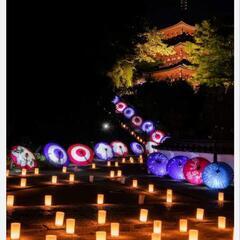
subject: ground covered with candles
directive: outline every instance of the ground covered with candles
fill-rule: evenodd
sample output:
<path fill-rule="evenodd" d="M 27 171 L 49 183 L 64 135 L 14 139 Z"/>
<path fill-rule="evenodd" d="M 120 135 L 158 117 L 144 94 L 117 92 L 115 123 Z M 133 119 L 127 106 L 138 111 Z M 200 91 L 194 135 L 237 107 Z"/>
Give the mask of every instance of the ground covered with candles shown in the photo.
<path fill-rule="evenodd" d="M 8 235 L 6 239 L 10 239 L 10 223 L 15 222 L 21 223 L 21 240 L 39 240 L 46 239 L 46 235 L 56 235 L 58 240 L 78 239 L 85 240 L 96 239 L 96 231 L 105 231 L 108 239 L 136 239 L 141 240 L 160 239 L 152 236 L 152 232 L 161 232 L 161 239 L 178 240 L 196 239 L 203 240 L 207 239 L 228 240 L 232 239 L 233 233 L 233 185 L 223 191 L 224 198 L 222 202 L 218 200 L 220 192 L 210 190 L 204 186 L 194 186 L 184 182 L 177 182 L 169 178 L 161 178 L 148 174 L 145 165 L 140 163 L 123 163 L 119 162 L 119 166 L 115 167 L 114 162 L 110 167 L 105 163 L 96 163 L 95 170 L 90 166 L 82 168 L 68 168 L 66 173 L 62 173 L 62 169 L 52 170 L 38 169 L 40 174 L 36 175 L 32 172 L 27 172 L 26 176 L 21 176 L 21 173 L 11 172 L 7 179 L 7 195 L 14 195 L 14 201 L 13 206 L 8 206 L 7 211 Z M 189 238 L 189 232 L 180 232 L 179 225 L 179 219 L 187 219 L 187 229 L 198 229 L 198 238 Z M 63 226 L 55 226 L 56 212 L 64 212 Z M 73 234 L 66 232 L 71 232 L 71 223 L 68 227 L 65 219 L 75 219 L 75 226 Z M 119 236 L 114 236 L 114 228 L 111 229 L 111 223 L 119 223 Z M 97 204 L 97 194 L 104 194 L 103 204 Z M 153 228 L 155 219 L 162 221 L 162 226 Z M 218 216 L 224 216 L 226 221 L 226 227 L 219 221 Z M 27 178 L 26 186 L 20 187 L 21 178 Z M 105 210 L 106 216 L 100 217 L 98 210 Z M 52 183 L 52 176 L 57 176 L 56 183 Z M 199 211 L 198 218 L 196 213 L 198 208 L 202 208 L 204 212 Z M 110 177 L 110 170 L 114 171 L 115 177 Z M 141 208 L 149 211 L 142 211 L 142 215 L 140 216 Z M 69 178 L 75 178 L 71 183 Z M 52 195 L 46 198 L 45 195 Z M 149 187 L 149 183 L 154 185 Z M 118 235 L 117 228 L 115 234 Z"/>

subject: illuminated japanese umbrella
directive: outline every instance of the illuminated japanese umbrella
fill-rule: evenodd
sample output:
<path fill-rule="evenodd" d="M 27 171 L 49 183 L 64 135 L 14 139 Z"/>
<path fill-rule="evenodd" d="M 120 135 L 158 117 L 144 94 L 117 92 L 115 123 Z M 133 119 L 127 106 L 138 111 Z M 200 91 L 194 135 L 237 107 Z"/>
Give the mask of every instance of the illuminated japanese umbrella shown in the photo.
<path fill-rule="evenodd" d="M 155 153 L 153 152 L 158 152 L 158 150 L 152 147 L 154 146 L 158 146 L 158 144 L 154 142 L 150 141 L 148 141 L 145 146 L 146 152 L 148 154 Z"/>
<path fill-rule="evenodd" d="M 184 164 L 183 172 L 186 180 L 190 183 L 195 185 L 199 185 L 203 183 L 202 174 L 206 166 L 210 163 L 207 159 L 200 157 L 194 157 L 196 158 L 189 159 L 185 165 Z"/>
<path fill-rule="evenodd" d="M 170 177 L 176 180 L 185 180 L 185 179 L 183 171 L 184 166 L 189 158 L 186 156 L 174 156 L 176 157 L 171 158 L 168 163 L 167 168 L 168 173 Z"/>
<path fill-rule="evenodd" d="M 202 176 L 204 184 L 208 187 L 212 189 L 224 189 L 228 187 L 232 182 L 233 178 L 233 169 L 227 164 L 223 162 L 215 162 L 217 163 L 212 163 L 207 166 L 206 167 L 203 172 Z"/>
<path fill-rule="evenodd" d="M 94 151 L 96 155 L 100 160 L 105 160 L 103 161 L 109 160 L 113 158 L 113 151 L 110 145 L 104 142 L 99 142 L 101 143 L 97 143 L 94 148 Z"/>
<path fill-rule="evenodd" d="M 113 104 L 117 104 L 120 100 L 121 99 L 117 96 L 116 95 L 112 101 Z"/>
<path fill-rule="evenodd" d="M 147 163 L 148 171 L 153 174 L 157 176 L 163 177 L 163 176 L 167 175 L 168 172 L 167 171 L 168 158 L 163 154 L 159 152 L 155 152 L 150 154 L 147 159 Z"/>
<path fill-rule="evenodd" d="M 127 105 L 123 102 L 118 102 L 116 105 L 116 111 L 120 113 L 122 113 L 125 109 L 126 107 L 127 109 Z"/>
<path fill-rule="evenodd" d="M 85 166 L 91 164 L 91 161 L 92 163 L 94 157 L 94 153 L 92 149 L 89 147 L 85 145 L 81 144 L 74 144 L 69 147 L 67 151 L 70 161 L 75 164 L 81 166 Z"/>
<path fill-rule="evenodd" d="M 22 146 L 16 145 L 18 146 L 14 146 L 11 148 L 10 157 L 13 163 L 17 166 L 23 168 L 29 169 L 29 170 L 34 168 L 38 165 L 37 164 L 34 154 L 31 151 L 26 148 Z"/>
<path fill-rule="evenodd" d="M 157 130 L 153 132 L 152 133 L 150 137 L 150 140 L 158 144 L 160 143 L 164 136 L 164 133 L 158 130 Z"/>
<path fill-rule="evenodd" d="M 115 141 L 110 144 L 112 148 L 113 152 L 115 156 L 127 156 L 128 154 L 128 150 L 127 146 L 123 143 L 119 141 Z"/>
<path fill-rule="evenodd" d="M 125 108 L 125 109 L 123 113 L 125 117 L 129 119 L 135 114 L 135 110 L 133 108 L 129 107 Z"/>
<path fill-rule="evenodd" d="M 69 161 L 68 162 L 68 157 L 66 151 L 59 145 L 55 143 L 49 143 L 45 145 L 43 152 L 46 158 L 49 162 L 51 164 L 57 167 L 63 166 L 64 165 L 68 165 Z"/>
<path fill-rule="evenodd" d="M 165 135 L 167 136 L 165 136 L 161 139 L 161 143 L 165 142 L 165 141 L 170 138 L 172 137 Z"/>
<path fill-rule="evenodd" d="M 149 133 L 153 132 L 155 128 L 153 122 L 149 121 L 145 121 L 144 123 L 143 121 L 142 127 L 141 127 L 143 131 L 149 134 Z"/>
<path fill-rule="evenodd" d="M 132 124 L 136 127 L 140 127 L 142 125 L 143 119 L 139 116 L 133 116 L 131 120 Z"/>
<path fill-rule="evenodd" d="M 130 147 L 133 153 L 138 156 L 139 155 L 143 154 L 144 152 L 144 147 L 140 144 L 137 142 L 132 142 L 130 145 Z"/>

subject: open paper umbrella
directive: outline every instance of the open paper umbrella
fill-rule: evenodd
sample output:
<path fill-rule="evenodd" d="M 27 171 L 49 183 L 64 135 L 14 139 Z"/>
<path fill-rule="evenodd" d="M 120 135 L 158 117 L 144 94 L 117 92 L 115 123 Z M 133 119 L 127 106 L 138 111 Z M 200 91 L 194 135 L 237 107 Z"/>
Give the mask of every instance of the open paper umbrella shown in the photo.
<path fill-rule="evenodd" d="M 34 168 L 38 165 L 37 164 L 34 154 L 31 151 L 26 148 L 22 146 L 16 145 L 18 146 L 14 146 L 11 148 L 10 157 L 13 163 L 17 166 L 23 168 L 29 169 L 29 170 Z"/>
<path fill-rule="evenodd" d="M 194 157 L 196 158 L 189 159 L 185 165 L 184 164 L 183 172 L 186 180 L 190 183 L 195 185 L 199 185 L 203 183 L 202 174 L 206 166 L 210 163 L 207 159 L 200 157 Z"/>
<path fill-rule="evenodd" d="M 94 157 L 94 153 L 92 149 L 89 147 L 85 145 L 81 144 L 74 144 L 69 147 L 67 152 L 70 160 L 73 163 L 80 166 L 85 166 L 91 164 L 91 161 L 92 163 Z"/>
<path fill-rule="evenodd" d="M 125 108 L 125 109 L 123 113 L 125 117 L 129 119 L 134 116 L 135 112 L 135 110 L 133 108 L 129 107 Z"/>
<path fill-rule="evenodd" d="M 127 106 L 124 102 L 118 102 L 116 105 L 116 110 L 118 113 L 122 113 L 125 109 Z"/>
<path fill-rule="evenodd" d="M 140 144 L 137 142 L 132 142 L 130 145 L 131 149 L 134 154 L 138 156 L 139 155 L 143 154 L 144 152 L 144 147 Z"/>
<path fill-rule="evenodd" d="M 150 141 L 148 141 L 145 146 L 146 152 L 148 154 L 155 153 L 153 152 L 157 152 L 159 151 L 152 146 L 158 146 L 158 144 L 154 142 Z"/>
<path fill-rule="evenodd" d="M 120 98 L 116 95 L 112 101 L 113 104 L 117 104 L 120 100 Z"/>
<path fill-rule="evenodd" d="M 233 178 L 233 169 L 227 164 L 223 162 L 215 162 L 217 163 L 212 163 L 207 166 L 206 167 L 203 172 L 203 174 L 202 176 L 204 184 L 208 187 L 212 189 L 224 189 L 228 187 L 232 182 Z"/>
<path fill-rule="evenodd" d="M 168 158 L 163 154 L 159 152 L 154 152 L 156 153 L 152 153 L 148 156 L 147 161 L 148 171 L 153 174 L 157 176 L 163 177 L 163 176 L 167 175 L 167 170 Z"/>
<path fill-rule="evenodd" d="M 162 138 L 163 140 L 164 134 L 164 133 L 158 130 L 157 130 L 153 132 L 152 133 L 150 137 L 150 140 L 157 143 L 157 144 L 161 143 Z"/>
<path fill-rule="evenodd" d="M 128 154 L 128 150 L 127 146 L 123 143 L 119 141 L 114 141 L 110 144 L 111 146 L 115 156 L 127 156 Z"/>
<path fill-rule="evenodd" d="M 143 122 L 142 126 L 142 130 L 147 133 L 149 134 L 154 131 L 155 128 L 153 122 L 149 121 L 144 121 L 146 122 Z"/>
<path fill-rule="evenodd" d="M 49 162 L 51 164 L 57 167 L 63 166 L 64 165 L 68 165 L 68 157 L 66 151 L 59 145 L 55 143 L 50 143 L 46 144 L 43 151 L 46 158 Z"/>
<path fill-rule="evenodd" d="M 113 153 L 112 149 L 110 145 L 104 142 L 99 142 L 101 143 L 97 143 L 94 148 L 94 151 L 96 155 L 99 159 L 104 161 L 109 160 L 113 158 Z"/>
<path fill-rule="evenodd" d="M 141 127 L 143 120 L 140 116 L 133 116 L 131 120 L 132 124 L 136 127 Z"/>
<path fill-rule="evenodd" d="M 176 156 L 172 158 L 171 158 L 168 163 L 167 168 L 168 173 L 170 177 L 176 180 L 183 180 L 185 179 L 183 171 L 184 166 L 189 158 L 186 156 Z"/>

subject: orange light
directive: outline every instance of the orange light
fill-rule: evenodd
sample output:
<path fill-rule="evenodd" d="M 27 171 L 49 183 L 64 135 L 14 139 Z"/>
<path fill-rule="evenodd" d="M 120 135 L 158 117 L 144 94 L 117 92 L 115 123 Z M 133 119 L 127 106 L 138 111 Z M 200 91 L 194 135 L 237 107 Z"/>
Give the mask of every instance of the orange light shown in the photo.
<path fill-rule="evenodd" d="M 139 220 L 142 222 L 147 222 L 148 214 L 148 210 L 146 209 L 140 209 L 140 216 Z"/>
<path fill-rule="evenodd" d="M 225 229 L 226 227 L 226 217 L 222 216 L 219 216 L 218 219 L 218 228 L 221 229 Z"/>
<path fill-rule="evenodd" d="M 94 163 L 92 163 L 92 169 L 96 169 L 96 164 Z"/>
<path fill-rule="evenodd" d="M 74 234 L 75 230 L 75 219 L 69 218 L 70 219 L 66 219 L 66 233 L 69 234 Z"/>
<path fill-rule="evenodd" d="M 179 231 L 182 232 L 187 232 L 188 224 L 188 223 L 187 219 L 180 219 L 179 222 Z"/>
<path fill-rule="evenodd" d="M 97 197 L 97 204 L 104 204 L 104 194 L 98 194 Z"/>
<path fill-rule="evenodd" d="M 73 183 L 75 179 L 75 175 L 74 174 L 70 174 L 69 177 L 69 182 L 72 183 Z"/>
<path fill-rule="evenodd" d="M 190 229 L 189 232 L 189 240 L 198 240 L 198 230 L 192 229 Z"/>
<path fill-rule="evenodd" d="M 55 226 L 63 226 L 64 222 L 64 217 L 65 213 L 60 211 L 57 211 L 55 217 Z"/>
<path fill-rule="evenodd" d="M 224 202 L 224 192 L 219 192 L 218 195 L 218 201 L 220 202 Z"/>
<path fill-rule="evenodd" d="M 62 172 L 65 173 L 67 172 L 67 167 L 65 166 L 62 167 Z"/>
<path fill-rule="evenodd" d="M 8 177 L 10 173 L 10 171 L 8 170 L 6 170 L 6 176 Z"/>
<path fill-rule="evenodd" d="M 45 206 L 51 206 L 52 204 L 52 195 L 45 195 Z"/>
<path fill-rule="evenodd" d="M 23 168 L 21 172 L 22 177 L 23 176 L 26 176 L 27 172 L 27 169 Z"/>
<path fill-rule="evenodd" d="M 39 168 L 35 168 L 34 170 L 34 174 L 37 175 L 39 175 Z"/>
<path fill-rule="evenodd" d="M 52 176 L 51 182 L 53 183 L 51 184 L 56 184 L 57 182 L 57 176 Z"/>
<path fill-rule="evenodd" d="M 14 206 L 14 195 L 7 195 L 7 207 L 11 207 Z"/>
<path fill-rule="evenodd" d="M 106 210 L 99 210 L 98 213 L 98 224 L 105 224 L 106 222 Z"/>
<path fill-rule="evenodd" d="M 117 171 L 117 176 L 120 177 L 122 176 L 122 171 L 120 170 Z"/>
<path fill-rule="evenodd" d="M 115 175 L 115 173 L 112 169 L 110 172 L 110 176 L 112 179 Z"/>
<path fill-rule="evenodd" d="M 22 187 L 26 187 L 27 181 L 27 179 L 25 178 L 21 178 L 20 181 L 20 186 Z"/>
<path fill-rule="evenodd" d="M 46 236 L 45 240 L 57 240 L 57 236 L 55 235 L 46 235 Z"/>
<path fill-rule="evenodd" d="M 122 163 L 126 163 L 126 159 L 124 158 L 122 158 Z"/>
<path fill-rule="evenodd" d="M 172 197 L 173 193 L 172 195 L 172 189 L 167 189 L 166 198 L 166 202 L 168 203 L 172 203 Z"/>
<path fill-rule="evenodd" d="M 96 231 L 96 240 L 106 240 L 106 232 L 104 231 Z"/>
<path fill-rule="evenodd" d="M 20 239 L 21 225 L 20 223 L 14 222 L 15 223 L 11 223 L 10 232 L 10 239 L 13 240 L 18 240 Z"/>
<path fill-rule="evenodd" d="M 158 220 L 154 220 L 153 225 L 153 233 L 160 234 L 162 230 L 162 221 Z"/>
<path fill-rule="evenodd" d="M 196 215 L 196 219 L 199 220 L 203 220 L 204 216 L 204 209 L 200 208 L 197 208 Z"/>
<path fill-rule="evenodd" d="M 148 191 L 151 193 L 155 192 L 154 191 L 154 184 L 149 184 L 148 187 Z"/>
<path fill-rule="evenodd" d="M 116 237 L 119 236 L 119 223 L 115 222 L 117 223 L 111 223 L 111 235 L 112 237 Z"/>
<path fill-rule="evenodd" d="M 115 167 L 118 167 L 119 166 L 118 162 L 115 162 Z"/>
<path fill-rule="evenodd" d="M 137 179 L 133 179 L 132 182 L 132 186 L 133 188 L 137 188 L 138 186 L 138 180 Z"/>
<path fill-rule="evenodd" d="M 152 233 L 151 236 L 151 240 L 161 240 L 161 234 L 156 233 Z"/>
<path fill-rule="evenodd" d="M 107 166 L 110 167 L 111 165 L 111 161 L 107 161 Z"/>

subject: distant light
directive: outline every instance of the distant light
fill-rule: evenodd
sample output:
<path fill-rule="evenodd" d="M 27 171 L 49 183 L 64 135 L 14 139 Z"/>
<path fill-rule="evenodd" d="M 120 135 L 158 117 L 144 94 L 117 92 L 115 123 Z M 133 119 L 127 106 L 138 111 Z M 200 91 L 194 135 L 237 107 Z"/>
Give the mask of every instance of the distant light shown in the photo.
<path fill-rule="evenodd" d="M 104 130 L 108 130 L 110 128 L 110 124 L 108 123 L 103 123 L 102 127 Z"/>

